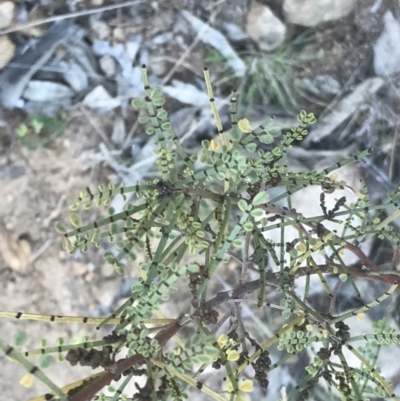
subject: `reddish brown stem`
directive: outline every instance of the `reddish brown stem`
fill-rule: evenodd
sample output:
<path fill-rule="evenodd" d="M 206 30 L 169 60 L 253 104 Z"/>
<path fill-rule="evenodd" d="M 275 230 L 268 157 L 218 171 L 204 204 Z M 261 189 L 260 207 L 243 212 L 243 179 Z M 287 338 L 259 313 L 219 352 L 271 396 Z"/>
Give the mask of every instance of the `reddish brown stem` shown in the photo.
<path fill-rule="evenodd" d="M 399 247 L 396 247 L 394 251 L 393 257 L 392 260 L 392 270 L 394 270 L 395 271 L 399 261 L 399 251 L 400 251 Z"/>
<path fill-rule="evenodd" d="M 117 378 L 125 371 L 137 363 L 143 362 L 145 358 L 139 354 L 117 361 L 117 370 L 113 373 L 105 370 L 103 375 L 73 395 L 68 397 L 68 401 L 87 401 L 94 397 L 98 392 L 111 383 L 111 381 Z M 155 339 L 163 346 L 167 343 L 172 336 L 179 332 L 182 327 L 177 320 L 172 326 L 161 332 L 156 335 Z"/>

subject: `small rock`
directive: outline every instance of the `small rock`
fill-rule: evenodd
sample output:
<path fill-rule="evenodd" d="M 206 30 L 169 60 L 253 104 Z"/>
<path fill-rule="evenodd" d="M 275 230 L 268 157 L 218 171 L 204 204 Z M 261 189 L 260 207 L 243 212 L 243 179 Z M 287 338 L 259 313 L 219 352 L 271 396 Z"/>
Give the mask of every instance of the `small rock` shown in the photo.
<path fill-rule="evenodd" d="M 91 18 L 90 21 L 90 26 L 94 40 L 108 40 L 110 36 L 111 30 L 110 32 L 110 28 L 107 23 L 104 22 L 97 19 Z"/>
<path fill-rule="evenodd" d="M 0 29 L 3 29 L 8 27 L 11 23 L 14 16 L 15 6 L 15 4 L 11 1 L 5 1 L 1 3 L 0 4 Z"/>
<path fill-rule="evenodd" d="M 0 253 L 6 264 L 11 268 L 21 273 L 26 273 L 28 269 L 31 255 L 31 247 L 30 243 L 26 240 L 20 237 L 15 233 L 10 233 L 7 232 L 0 234 Z"/>
<path fill-rule="evenodd" d="M 118 27 L 113 30 L 113 40 L 117 42 L 125 42 L 125 31 L 123 28 L 119 27 Z"/>
<path fill-rule="evenodd" d="M 31 80 L 26 87 L 23 93 L 22 97 L 28 100 L 39 102 L 50 102 L 58 99 L 69 98 L 73 97 L 73 91 L 66 86 L 58 83 L 47 81 L 41 81 Z"/>
<path fill-rule="evenodd" d="M 15 47 L 14 43 L 10 40 L 8 36 L 0 36 L 0 69 L 2 69 L 12 58 L 14 56 L 16 47 Z"/>
<path fill-rule="evenodd" d="M 263 50 L 267 51 L 271 51 L 278 47 L 284 40 L 286 32 L 286 27 L 272 12 L 269 7 L 253 2 L 247 17 L 247 24 L 246 29 L 249 36 L 258 43 Z"/>
<path fill-rule="evenodd" d="M 77 261 L 72 261 L 72 271 L 73 271 L 75 276 L 80 276 L 84 275 L 88 273 L 88 267 L 86 263 L 84 263 Z"/>
<path fill-rule="evenodd" d="M 103 4 L 104 0 L 91 0 L 91 5 L 94 6 L 101 6 Z"/>
<path fill-rule="evenodd" d="M 102 85 L 98 85 L 100 86 L 95 87 L 92 91 L 87 94 L 83 101 L 83 104 L 95 110 L 100 113 L 104 113 L 113 109 L 120 105 L 120 99 L 115 98 L 111 97 Z"/>
<path fill-rule="evenodd" d="M 149 65 L 152 73 L 158 77 L 161 77 L 166 75 L 168 65 L 166 61 L 160 57 L 152 56 L 150 56 L 150 58 Z"/>
<path fill-rule="evenodd" d="M 339 19 L 348 15 L 354 8 L 357 2 L 356 0 L 284 0 L 283 9 L 286 21 L 287 22 L 294 24 L 311 27 L 327 21 Z"/>
<path fill-rule="evenodd" d="M 105 55 L 100 58 L 99 63 L 100 67 L 107 77 L 111 77 L 115 75 L 116 73 L 116 63 L 113 57 L 109 55 Z"/>
<path fill-rule="evenodd" d="M 400 25 L 399 20 L 395 19 L 391 11 L 387 11 L 384 15 L 383 19 L 384 23 L 384 28 L 374 47 L 374 70 L 377 75 L 389 75 L 400 71 Z"/>

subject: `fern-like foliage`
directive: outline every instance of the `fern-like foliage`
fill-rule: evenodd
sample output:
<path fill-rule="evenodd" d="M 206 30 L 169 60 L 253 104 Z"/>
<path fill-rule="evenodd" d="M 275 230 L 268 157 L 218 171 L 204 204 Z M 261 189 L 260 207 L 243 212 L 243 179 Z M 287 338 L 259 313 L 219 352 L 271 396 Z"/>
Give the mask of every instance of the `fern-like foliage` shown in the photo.
<path fill-rule="evenodd" d="M 390 384 L 375 367 L 377 353 L 381 346 L 399 342 L 400 333 L 376 325 L 375 333 L 353 338 L 345 321 L 352 316 L 359 317 L 389 297 L 398 287 L 398 271 L 383 272 L 356 246 L 366 238 L 375 235 L 399 245 L 400 235 L 390 224 L 400 213 L 398 207 L 400 192 L 395 192 L 385 205 L 370 205 L 367 188 L 363 186 L 355 203 L 349 205 L 344 196 L 329 210 L 325 197 L 347 186 L 346 182 L 339 181 L 334 170 L 368 155 L 372 150 L 368 149 L 324 170 L 298 173 L 287 168 L 286 153 L 296 141 L 302 140 L 316 121 L 314 114 L 301 111 L 298 116 L 299 125 L 285 132 L 274 126 L 260 126 L 253 129 L 247 119 L 238 120 L 235 112 L 239 93 L 232 91 L 230 110 L 231 128 L 224 131 L 215 103 L 208 70 L 203 71 L 217 132 L 216 139 L 203 141 L 199 154 L 191 153 L 182 146 L 170 122 L 161 89 L 149 87 L 146 70 L 143 65 L 142 76 L 146 96 L 133 100 L 132 105 L 139 113 L 138 121 L 150 136 L 154 136 L 159 178 L 132 186 L 100 186 L 98 192 L 83 191 L 71 207 L 70 228 L 59 222 L 55 228 L 63 235 L 63 247 L 72 254 L 79 249 L 84 252 L 92 245 L 100 247 L 104 239 L 116 245 L 103 256 L 120 275 L 133 266 L 139 253 L 146 252 L 147 260 L 140 264 L 140 274 L 129 299 L 108 317 L 102 319 L 35 315 L 18 312 L 1 312 L 0 317 L 55 321 L 78 321 L 88 324 L 96 324 L 98 329 L 110 324 L 114 326 L 112 333 L 99 339 L 88 339 L 78 344 L 66 344 L 61 340 L 55 348 L 43 344 L 39 350 L 20 351 L 1 342 L 0 346 L 8 356 L 18 361 L 30 374 L 45 382 L 52 391 L 37 400 L 64 399 L 70 401 L 85 401 L 106 388 L 114 395 L 96 395 L 98 400 L 125 400 L 125 387 L 137 375 L 146 376 L 146 386 L 137 388 L 136 400 L 182 400 L 188 397 L 188 385 L 217 400 L 242 400 L 256 385 L 266 392 L 268 388 L 268 373 L 299 353 L 312 351 L 314 345 L 320 345 L 304 375 L 295 388 L 287 395 L 288 399 L 307 400 L 319 382 L 325 382 L 345 400 L 364 400 L 371 393 L 398 400 Z M 328 273 L 350 282 L 357 296 L 361 296 L 356 281 L 364 278 L 383 281 L 390 285 L 382 295 L 361 307 L 341 315 L 322 314 L 307 303 L 308 286 L 301 297 L 295 290 L 298 277 L 316 275 L 331 298 L 334 294 L 326 279 Z M 282 311 L 282 325 L 273 335 L 260 342 L 247 330 L 237 307 L 226 332 L 218 336 L 214 334 L 223 322 L 219 307 L 230 302 L 242 303 L 246 297 L 260 308 L 276 308 Z M 38 354 L 45 356 L 52 353 L 74 365 L 101 367 L 104 371 L 61 388 L 49 381 L 40 369 L 26 359 Z M 191 295 L 184 316 L 177 316 L 172 309 L 169 322 L 160 320 L 161 326 L 154 327 L 160 303 L 167 301 L 176 291 L 179 280 L 188 283 Z M 320 205 L 321 215 L 306 217 L 290 207 L 291 196 L 307 186 L 317 186 L 322 190 L 319 199 L 308 200 Z M 230 258 L 237 260 L 241 266 L 237 287 L 224 293 L 212 294 L 211 280 Z M 227 387 L 223 393 L 197 378 L 196 370 L 223 369 Z M 194 333 L 167 355 L 162 347 L 187 324 L 192 325 Z M 108 207 L 108 217 L 94 222 L 85 222 L 85 210 L 93 207 Z M 341 256 L 343 248 L 353 252 L 363 265 L 363 269 L 347 266 Z M 279 294 L 280 305 L 271 304 L 265 300 L 265 288 L 275 288 Z M 396 211 L 381 221 L 372 216 L 372 212 L 395 205 Z M 124 210 L 118 213 L 109 205 L 115 196 L 121 196 L 126 203 Z M 346 360 L 344 348 L 355 355 L 361 364 L 352 367 Z M 291 226 L 300 234 L 294 241 L 285 242 L 285 232 Z M 272 364 L 269 351 L 275 343 L 282 356 Z M 281 241 L 275 244 L 265 234 L 280 229 Z M 268 189 L 281 187 L 280 195 L 270 200 Z M 365 347 L 358 350 L 350 344 L 360 339 L 365 340 Z M 325 265 L 316 262 L 315 255 L 328 254 Z M 197 255 L 197 264 L 185 263 L 188 254 Z M 249 268 L 257 275 L 257 280 L 249 281 Z M 123 375 L 124 379 L 118 388 L 112 383 Z M 250 381 L 246 367 L 253 366 L 253 377 Z M 327 229 L 326 222 L 336 223 L 336 230 Z M 278 268 L 271 272 L 268 260 L 273 261 Z M 127 203 L 127 194 L 134 194 L 133 200 Z M 283 199 L 289 207 L 279 206 Z M 354 225 L 354 216 L 362 223 Z"/>

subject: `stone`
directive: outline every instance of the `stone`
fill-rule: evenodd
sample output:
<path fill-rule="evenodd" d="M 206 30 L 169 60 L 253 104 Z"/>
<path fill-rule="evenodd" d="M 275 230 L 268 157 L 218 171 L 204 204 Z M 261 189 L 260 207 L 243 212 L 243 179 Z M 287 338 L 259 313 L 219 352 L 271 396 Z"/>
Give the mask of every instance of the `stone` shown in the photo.
<path fill-rule="evenodd" d="M 4 260 L 7 266 L 21 273 L 26 273 L 29 268 L 29 263 L 32 251 L 30 243 L 26 240 L 20 237 L 15 233 L 4 232 L 0 234 L 0 254 Z"/>
<path fill-rule="evenodd" d="M 249 36 L 258 43 L 261 48 L 266 51 L 271 51 L 277 48 L 284 41 L 286 32 L 286 27 L 273 13 L 269 7 L 255 2 L 253 2 L 247 17 L 246 31 Z"/>
<path fill-rule="evenodd" d="M 309 27 L 315 26 L 323 22 L 339 19 L 348 15 L 354 8 L 358 0 L 284 0 L 283 7 L 286 22 Z"/>
<path fill-rule="evenodd" d="M 51 102 L 58 99 L 69 98 L 73 97 L 73 91 L 66 86 L 61 84 L 49 81 L 45 81 L 31 80 L 26 87 L 23 93 L 22 97 L 28 100 L 36 102 Z"/>
<path fill-rule="evenodd" d="M 3 29 L 8 27 L 11 23 L 14 16 L 15 8 L 15 4 L 11 1 L 5 1 L 0 3 L 0 29 Z"/>
<path fill-rule="evenodd" d="M 0 69 L 1 69 L 11 60 L 15 53 L 16 47 L 14 43 L 8 38 L 10 37 L 3 35 L 5 36 L 0 36 Z"/>
<path fill-rule="evenodd" d="M 395 19 L 391 11 L 387 11 L 383 16 L 384 28 L 380 36 L 376 42 L 373 49 L 374 51 L 374 70 L 377 75 L 386 76 L 400 71 L 400 25 L 399 20 Z"/>
<path fill-rule="evenodd" d="M 122 27 L 118 27 L 113 30 L 113 38 L 114 42 L 118 42 L 122 43 L 125 42 L 126 37 L 125 33 L 125 29 L 121 28 Z"/>
<path fill-rule="evenodd" d="M 101 85 L 95 87 L 92 91 L 87 94 L 82 103 L 90 108 L 95 110 L 100 113 L 104 113 L 118 107 L 121 103 L 119 99 L 111 97 L 104 87 Z"/>
<path fill-rule="evenodd" d="M 106 22 L 97 19 L 91 18 L 90 21 L 90 26 L 92 35 L 94 40 L 108 40 L 110 36 L 111 32 L 110 28 Z"/>
<path fill-rule="evenodd" d="M 108 55 L 105 55 L 100 58 L 99 63 L 101 69 L 105 74 L 108 78 L 114 76 L 116 73 L 116 64 L 115 60 L 112 56 Z"/>
<path fill-rule="evenodd" d="M 154 75 L 158 77 L 162 77 L 166 75 L 168 68 L 168 63 L 162 57 L 158 57 L 153 55 L 150 55 L 149 66 L 151 71 Z"/>

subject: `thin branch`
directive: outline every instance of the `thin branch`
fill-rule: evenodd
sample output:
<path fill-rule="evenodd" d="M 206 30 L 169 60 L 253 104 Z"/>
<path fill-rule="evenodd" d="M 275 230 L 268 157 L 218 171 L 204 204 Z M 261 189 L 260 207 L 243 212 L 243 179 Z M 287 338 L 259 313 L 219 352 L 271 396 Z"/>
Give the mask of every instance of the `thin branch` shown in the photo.
<path fill-rule="evenodd" d="M 282 208 L 274 205 L 265 204 L 257 206 L 260 208 L 267 214 L 271 214 L 295 220 L 301 221 L 303 216 L 295 211 Z M 363 265 L 369 268 L 369 270 L 379 272 L 380 270 L 378 266 L 367 257 L 361 249 L 347 241 L 346 240 L 344 248 L 348 249 L 357 256 Z M 221 196 L 225 197 L 229 197 L 233 205 L 236 205 L 242 198 L 224 194 L 225 195 L 218 194 L 208 190 L 188 190 L 188 192 L 194 192 L 198 196 L 211 199 L 217 202 L 221 202 Z M 309 226 L 315 230 L 319 229 L 318 223 L 309 222 L 301 223 Z M 325 236 L 333 233 L 324 227 L 323 235 Z M 396 217 L 393 213 L 390 218 Z M 386 221 L 381 223 L 382 226 Z"/>
<path fill-rule="evenodd" d="M 333 317 L 334 313 L 335 305 L 339 288 L 342 282 L 339 278 L 336 283 L 334 288 L 333 289 L 332 293 L 333 295 L 331 299 L 329 311 L 330 315 L 332 315 Z"/>
<path fill-rule="evenodd" d="M 218 293 L 215 297 L 205 303 L 212 309 L 228 301 L 244 298 L 246 294 L 249 294 L 259 289 L 260 284 L 258 279 L 243 284 L 234 289 Z M 348 267 L 349 272 L 353 278 L 358 278 L 385 282 L 391 285 L 399 281 L 400 271 L 388 271 L 372 272 L 355 267 Z M 343 267 L 339 264 L 326 264 L 318 266 L 321 272 L 325 274 L 335 274 L 332 269 L 337 268 L 338 274 L 345 273 Z M 273 272 L 266 272 L 266 285 L 277 287 L 279 286 L 279 280 Z M 296 271 L 296 275 L 300 276 L 304 276 L 308 274 L 316 274 L 316 271 L 308 271 L 307 267 L 301 267 Z M 400 283 L 398 286 L 398 290 L 400 290 Z"/>
<path fill-rule="evenodd" d="M 145 1 L 143 0 L 137 0 L 133 1 L 128 1 L 124 3 L 116 4 L 97 8 L 75 12 L 67 14 L 59 15 L 41 19 L 34 21 L 21 25 L 0 31 L 0 35 L 3 35 L 30 28 L 48 23 L 55 22 L 67 19 L 75 18 L 87 15 L 95 14 L 100 12 L 109 11 L 142 3 Z"/>
<path fill-rule="evenodd" d="M 247 232 L 249 233 L 246 233 L 245 241 L 243 251 L 243 255 L 242 268 L 240 280 L 241 281 L 245 279 L 246 273 L 248 266 L 249 249 L 250 245 L 251 236 L 251 232 Z"/>

